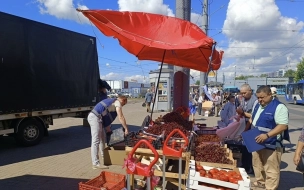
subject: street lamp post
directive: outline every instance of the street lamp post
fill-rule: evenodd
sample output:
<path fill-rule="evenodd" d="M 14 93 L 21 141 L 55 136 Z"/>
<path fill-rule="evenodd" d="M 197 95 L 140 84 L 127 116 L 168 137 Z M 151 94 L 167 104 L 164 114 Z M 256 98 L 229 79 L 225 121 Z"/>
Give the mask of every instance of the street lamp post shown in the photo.
<path fill-rule="evenodd" d="M 234 87 L 236 84 L 236 65 L 233 67 L 235 68 L 234 79 Z"/>

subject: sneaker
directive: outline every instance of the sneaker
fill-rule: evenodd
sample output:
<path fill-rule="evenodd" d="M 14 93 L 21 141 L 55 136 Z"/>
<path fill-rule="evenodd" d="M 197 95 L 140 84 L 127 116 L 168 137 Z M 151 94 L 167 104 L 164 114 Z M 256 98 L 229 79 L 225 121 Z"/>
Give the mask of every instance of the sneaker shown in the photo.
<path fill-rule="evenodd" d="M 108 169 L 109 167 L 104 165 L 98 164 L 97 165 L 93 165 L 92 168 L 95 169 Z"/>

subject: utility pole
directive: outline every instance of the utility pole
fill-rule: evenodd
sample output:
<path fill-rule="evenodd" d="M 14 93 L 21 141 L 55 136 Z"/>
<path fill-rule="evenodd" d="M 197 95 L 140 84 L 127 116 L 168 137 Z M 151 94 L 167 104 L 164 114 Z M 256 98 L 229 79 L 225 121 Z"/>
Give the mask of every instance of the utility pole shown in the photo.
<path fill-rule="evenodd" d="M 204 34 L 208 35 L 208 5 L 209 7 L 208 2 L 208 0 L 204 0 L 202 9 L 203 8 L 202 25 L 202 30 L 206 33 Z M 200 85 L 203 86 L 207 83 L 208 83 L 208 73 L 200 72 Z"/>
<path fill-rule="evenodd" d="M 233 67 L 235 68 L 234 79 L 234 88 L 236 84 L 236 65 Z"/>
<path fill-rule="evenodd" d="M 179 107 L 184 106 L 188 107 L 189 101 L 189 96 L 190 76 L 190 69 L 176 66 L 174 68 L 174 79 L 173 100 L 173 109 L 175 110 Z M 191 0 L 176 0 L 176 17 L 182 19 L 189 21 L 190 21 L 191 15 Z"/>

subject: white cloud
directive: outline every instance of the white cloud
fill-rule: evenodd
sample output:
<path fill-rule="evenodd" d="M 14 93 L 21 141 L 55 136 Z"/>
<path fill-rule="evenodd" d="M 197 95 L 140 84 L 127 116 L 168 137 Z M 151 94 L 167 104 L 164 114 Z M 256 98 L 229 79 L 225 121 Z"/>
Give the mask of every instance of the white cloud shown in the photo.
<path fill-rule="evenodd" d="M 120 73 L 117 73 L 111 72 L 105 75 L 101 75 L 100 78 L 104 80 L 123 80 L 124 76 Z"/>
<path fill-rule="evenodd" d="M 64 19 L 71 20 L 75 21 L 79 23 L 89 23 L 89 20 L 81 13 L 75 10 L 78 8 L 83 10 L 87 10 L 89 8 L 84 5 L 79 4 L 75 5 L 74 6 L 73 0 L 36 0 L 37 3 L 41 14 L 48 14 L 54 16 L 59 19 Z"/>
<path fill-rule="evenodd" d="M 195 13 L 192 12 L 191 15 L 191 22 L 199 26 L 202 26 L 202 15 Z"/>
<path fill-rule="evenodd" d="M 137 81 L 139 83 L 149 83 L 149 77 L 140 75 L 135 75 L 129 76 L 126 72 L 125 74 L 119 73 L 111 72 L 105 75 L 101 75 L 100 78 L 104 80 L 116 80 L 133 81 Z"/>
<path fill-rule="evenodd" d="M 304 22 L 296 19 L 283 16 L 280 11 L 274 0 L 249 0 L 245 1 L 241 0 L 230 0 L 225 21 L 223 27 L 223 33 L 228 37 L 229 41 L 228 47 L 225 51 L 224 58 L 235 58 L 233 65 L 237 65 L 237 75 L 241 74 L 246 75 L 258 75 L 265 73 L 273 72 L 279 69 L 294 69 L 296 64 L 304 54 L 300 47 L 304 47 L 304 36 L 303 32 L 299 32 L 304 28 Z M 234 68 L 226 65 L 221 69 L 223 72 L 227 72 L 227 76 L 234 77 Z M 290 57 L 290 62 L 286 61 L 288 56 Z"/>
<path fill-rule="evenodd" d="M 124 11 L 145 12 L 158 14 L 170 16 L 174 16 L 172 9 L 169 8 L 169 5 L 167 5 L 163 4 L 163 0 L 118 0 L 119 10 L 120 11 Z"/>
<path fill-rule="evenodd" d="M 149 83 L 149 77 L 144 76 L 140 75 L 134 75 L 132 76 L 124 77 L 124 80 L 127 81 L 137 81 L 139 83 Z"/>

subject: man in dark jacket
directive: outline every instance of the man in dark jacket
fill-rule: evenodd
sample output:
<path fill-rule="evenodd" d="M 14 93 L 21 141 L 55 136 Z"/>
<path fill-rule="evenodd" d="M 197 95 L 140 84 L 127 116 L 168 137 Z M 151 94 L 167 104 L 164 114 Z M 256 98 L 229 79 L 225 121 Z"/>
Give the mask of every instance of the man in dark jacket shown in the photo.
<path fill-rule="evenodd" d="M 101 101 L 105 99 L 107 99 L 107 91 L 110 91 L 111 89 L 111 88 L 107 82 L 103 80 L 99 79 L 98 83 L 99 91 L 99 101 Z"/>
<path fill-rule="evenodd" d="M 242 96 L 239 101 L 240 104 L 239 105 L 237 108 L 236 112 L 240 115 L 244 116 L 245 117 L 246 125 L 245 131 L 249 129 L 251 125 L 252 124 L 248 121 L 251 117 L 252 112 L 254 105 L 258 103 L 258 101 L 256 97 L 252 92 L 251 86 L 247 84 L 243 84 L 240 88 L 240 93 Z M 252 154 L 248 152 L 247 148 L 244 146 L 243 145 L 242 152 L 242 166 L 247 172 L 247 173 L 251 174 L 253 173 L 252 162 Z"/>

